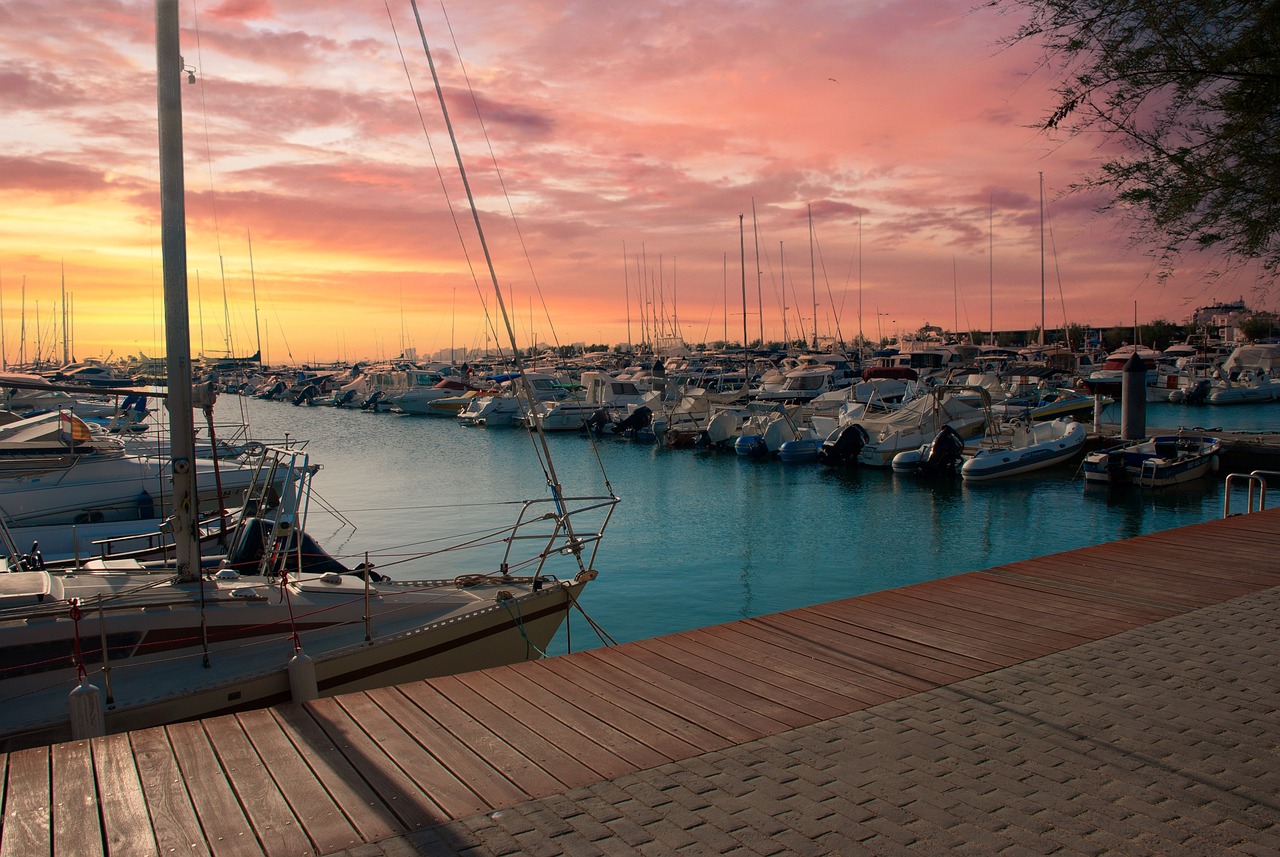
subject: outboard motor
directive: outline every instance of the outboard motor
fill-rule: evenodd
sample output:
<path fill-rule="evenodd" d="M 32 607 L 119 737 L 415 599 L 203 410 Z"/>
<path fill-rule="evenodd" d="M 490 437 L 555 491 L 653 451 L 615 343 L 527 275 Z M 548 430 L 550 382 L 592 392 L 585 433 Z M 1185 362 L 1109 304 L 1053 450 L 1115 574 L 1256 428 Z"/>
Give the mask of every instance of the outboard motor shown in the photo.
<path fill-rule="evenodd" d="M 588 417 L 584 424 L 585 429 L 598 437 L 602 434 L 604 427 L 612 423 L 612 418 L 609 412 L 606 408 L 599 408 Z"/>
<path fill-rule="evenodd" d="M 1212 388 L 1212 383 L 1207 379 L 1200 379 L 1195 384 L 1185 391 L 1184 398 L 1184 402 L 1190 404 L 1202 404 L 1207 400 L 1208 395 Z"/>
<path fill-rule="evenodd" d="M 357 391 L 353 389 L 352 390 L 348 390 L 336 397 L 334 403 L 336 407 L 345 407 L 351 404 L 354 400 Z"/>
<path fill-rule="evenodd" d="M 962 455 L 964 448 L 964 442 L 957 432 L 948 425 L 944 425 L 929 446 L 928 454 L 920 464 L 920 470 L 925 473 L 936 474 L 947 472 L 955 472 L 962 462 Z"/>
<path fill-rule="evenodd" d="M 652 422 L 652 410 L 646 406 L 639 406 L 624 419 L 614 424 L 611 429 L 614 434 L 621 434 L 629 431 L 635 433 L 650 426 Z"/>
<path fill-rule="evenodd" d="M 1126 464 L 1125 455 L 1122 451 L 1109 451 L 1106 457 L 1106 463 L 1110 484 L 1119 484 L 1128 481 L 1128 473 Z"/>
<path fill-rule="evenodd" d="M 818 451 L 818 459 L 826 465 L 836 467 L 854 465 L 861 451 L 870 439 L 866 429 L 859 424 L 851 424 L 843 427 L 825 440 Z"/>
<path fill-rule="evenodd" d="M 265 392 L 259 394 L 258 398 L 269 400 L 273 400 L 277 399 L 287 390 L 287 386 L 284 381 L 277 381 L 274 385 Z"/>
<path fill-rule="evenodd" d="M 362 410 L 370 410 L 378 412 L 379 404 L 384 395 L 383 390 L 377 390 L 367 399 L 360 406 Z"/>
<path fill-rule="evenodd" d="M 303 404 L 312 404 L 315 398 L 319 395 L 320 391 L 319 387 L 314 384 L 309 384 L 297 394 L 292 403 L 296 406 Z"/>

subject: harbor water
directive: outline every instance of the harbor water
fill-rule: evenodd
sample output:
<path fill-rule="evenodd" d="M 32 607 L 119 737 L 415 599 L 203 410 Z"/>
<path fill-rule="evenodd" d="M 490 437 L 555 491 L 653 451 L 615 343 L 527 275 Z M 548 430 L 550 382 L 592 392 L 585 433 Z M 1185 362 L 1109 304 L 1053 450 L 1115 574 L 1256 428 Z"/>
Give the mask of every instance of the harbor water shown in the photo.
<path fill-rule="evenodd" d="M 986 483 L 966 484 L 958 478 L 928 479 L 867 468 L 846 470 L 738 459 L 732 452 L 665 449 L 607 435 L 594 444 L 581 434 L 549 435 L 555 470 L 568 495 L 615 493 L 621 498 L 596 556 L 599 578 L 586 588 L 581 607 L 616 641 L 625 642 L 830 601 L 1207 520 L 1223 515 L 1225 470 L 1192 485 L 1165 490 L 1085 487 L 1076 465 Z M 469 562 L 445 548 L 464 534 L 478 541 L 514 521 L 521 501 L 548 496 L 547 481 L 527 430 L 464 427 L 454 420 L 306 406 L 224 396 L 218 403 L 220 421 L 241 409 L 255 437 L 304 440 L 312 462 L 319 465 L 307 527 L 328 551 L 352 566 L 368 557 L 382 571 L 398 578 L 437 577 L 496 570 L 500 546 Z M 1280 425 L 1280 403 L 1221 408 L 1158 404 L 1147 408 L 1148 429 L 1209 428 L 1256 431 Z M 577 613 L 549 650 L 551 654 L 603 645 Z M 1103 421 L 1119 421 L 1109 408 Z"/>

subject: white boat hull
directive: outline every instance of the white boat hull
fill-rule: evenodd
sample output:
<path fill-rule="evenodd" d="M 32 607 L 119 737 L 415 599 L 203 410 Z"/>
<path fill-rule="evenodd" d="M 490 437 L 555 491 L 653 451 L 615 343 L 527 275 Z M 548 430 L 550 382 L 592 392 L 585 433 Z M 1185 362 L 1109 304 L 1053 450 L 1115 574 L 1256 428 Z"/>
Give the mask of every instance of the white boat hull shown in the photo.
<path fill-rule="evenodd" d="M 1023 446 L 983 446 L 961 466 L 961 477 L 968 482 L 985 481 L 1032 472 L 1067 462 L 1083 451 L 1087 436 L 1085 426 L 1065 418 L 1051 423 L 1042 423 L 1029 429 L 1042 437 Z"/>
<path fill-rule="evenodd" d="M 592 573 L 568 582 L 547 581 L 540 592 L 500 581 L 478 587 L 488 602 L 445 612 L 436 622 L 414 622 L 413 598 L 429 587 L 445 587 L 454 601 L 461 597 L 454 581 L 377 583 L 382 610 L 370 621 L 371 640 L 365 640 L 363 581 L 345 578 L 346 604 L 337 605 L 346 621 L 306 630 L 306 612 L 318 610 L 315 602 L 294 604 L 302 649 L 314 662 L 319 697 L 539 659 Z M 292 700 L 288 665 L 295 652 L 288 625 L 269 634 L 211 641 L 207 668 L 198 644 L 112 660 L 109 681 L 98 664 L 91 665 L 87 680 L 104 691 L 109 684 L 113 695 L 103 711 L 107 732 L 116 732 L 279 704 Z M 12 749 L 71 738 L 67 695 L 77 684 L 75 669 L 66 667 L 10 679 L 4 689 L 14 703 L 0 711 L 0 747 Z M 279 605 L 250 601 L 213 607 L 253 615 L 255 621 L 279 621 Z M 155 628 L 155 634 L 181 637 L 194 629 L 191 611 L 174 609 L 171 629 Z M 81 638 L 96 651 L 99 632 L 93 607 L 86 607 Z M 108 632 L 117 634 L 122 617 L 107 615 Z M 500 588 L 514 593 L 515 600 L 504 602 L 492 598 Z M 28 633 L 20 652 L 32 649 Z M 209 632 L 215 638 L 222 626 L 214 625 Z M 16 650 L 6 650 L 5 657 L 12 661 Z M 478 590 L 460 589 L 468 597 Z"/>

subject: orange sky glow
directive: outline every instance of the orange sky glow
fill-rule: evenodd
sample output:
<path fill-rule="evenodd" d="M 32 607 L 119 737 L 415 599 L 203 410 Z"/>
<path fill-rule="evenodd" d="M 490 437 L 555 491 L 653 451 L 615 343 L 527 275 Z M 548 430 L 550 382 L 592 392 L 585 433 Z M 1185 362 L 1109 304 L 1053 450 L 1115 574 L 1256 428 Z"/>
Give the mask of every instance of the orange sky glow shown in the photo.
<path fill-rule="evenodd" d="M 692 342 L 742 339 L 745 243 L 748 339 L 812 336 L 829 337 L 877 339 L 929 323 L 966 330 L 1029 328 L 1041 322 L 1042 233 L 1046 324 L 1123 325 L 1158 317 L 1181 322 L 1195 306 L 1251 295 L 1253 281 L 1237 276 L 1206 286 L 1207 259 L 1187 266 L 1165 284 L 1117 217 L 1094 213 L 1098 200 L 1063 193 L 1098 160 L 1101 139 L 1053 140 L 1032 129 L 1051 101 L 1032 48 L 1000 48 L 1016 22 L 966 0 L 663 0 L 645 3 L 569 0 L 421 1 L 419 7 L 518 339 L 564 344 L 640 342 L 643 321 Z M 183 87 L 192 350 L 247 355 L 258 347 L 272 363 L 369 359 L 487 345 L 484 315 L 495 303 L 408 1 L 181 0 L 182 51 L 197 84 Z M 0 1 L 0 319 L 6 361 L 60 356 L 64 281 L 74 357 L 164 353 L 157 175 L 153 3 Z M 1039 175 L 1043 174 L 1047 217 L 1041 231 Z"/>

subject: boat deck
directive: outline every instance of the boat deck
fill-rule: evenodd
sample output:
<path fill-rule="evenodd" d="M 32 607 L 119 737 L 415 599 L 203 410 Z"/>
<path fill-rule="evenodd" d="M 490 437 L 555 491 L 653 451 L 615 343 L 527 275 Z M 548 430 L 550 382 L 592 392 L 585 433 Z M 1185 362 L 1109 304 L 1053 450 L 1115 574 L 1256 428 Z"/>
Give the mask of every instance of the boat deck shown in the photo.
<path fill-rule="evenodd" d="M 0 756 L 3 807 L 0 855 L 77 854 L 166 855 L 614 853 L 940 853 L 1280 853 L 1280 721 L 1280 637 L 1275 623 L 1280 597 L 1280 509 L 1171 530 L 856 598 L 538 662 Z"/>

